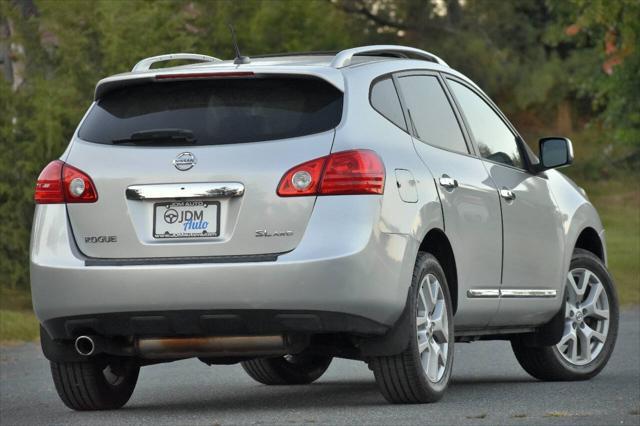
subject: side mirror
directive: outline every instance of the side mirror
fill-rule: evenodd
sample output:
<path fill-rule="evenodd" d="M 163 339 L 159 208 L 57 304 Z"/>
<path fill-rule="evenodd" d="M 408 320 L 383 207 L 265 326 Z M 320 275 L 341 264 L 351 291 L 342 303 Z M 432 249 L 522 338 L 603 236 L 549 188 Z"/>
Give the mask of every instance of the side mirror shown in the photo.
<path fill-rule="evenodd" d="M 570 165 L 573 161 L 573 150 L 571 141 L 567 138 L 557 137 L 540 138 L 539 144 L 540 162 L 538 167 L 538 171 L 561 167 Z"/>

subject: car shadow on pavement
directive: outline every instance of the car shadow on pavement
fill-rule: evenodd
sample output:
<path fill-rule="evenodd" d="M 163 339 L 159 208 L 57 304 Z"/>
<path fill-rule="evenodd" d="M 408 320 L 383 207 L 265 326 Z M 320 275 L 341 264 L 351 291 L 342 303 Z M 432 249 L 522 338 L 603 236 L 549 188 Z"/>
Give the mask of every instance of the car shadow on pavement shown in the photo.
<path fill-rule="evenodd" d="M 270 408 L 274 410 L 287 409 L 299 409 L 323 407 L 342 407 L 391 406 L 381 395 L 374 381 L 365 379 L 353 381 L 327 380 L 303 386 L 268 386 L 260 385 L 234 386 L 235 390 L 226 388 L 224 393 L 216 394 L 214 389 L 209 393 L 203 393 L 197 398 L 182 399 L 175 396 L 194 393 L 182 392 L 180 386 L 173 390 L 171 399 L 156 395 L 153 401 L 144 402 L 133 400 L 125 407 L 126 411 L 148 410 L 156 412 L 192 412 L 192 410 L 215 411 L 261 411 Z M 445 398 L 453 402 L 465 396 L 469 390 L 475 391 L 507 385 L 529 384 L 536 381 L 525 377 L 488 377 L 463 377 L 454 380 Z"/>
<path fill-rule="evenodd" d="M 509 384 L 526 384 L 539 381 L 531 377 L 522 376 L 522 377 L 487 376 L 486 376 L 478 376 L 474 377 L 453 377 L 448 389 L 458 386 L 466 386 L 473 385 L 473 386 L 489 384 L 494 385 L 498 384 L 502 385 Z"/>
<path fill-rule="evenodd" d="M 175 412 L 180 411 L 190 412 L 195 409 L 199 410 L 232 411 L 242 410 L 244 411 L 261 410 L 268 408 L 279 410 L 283 408 L 294 409 L 312 408 L 320 406 L 344 407 L 351 406 L 378 406 L 387 404 L 373 380 L 351 381 L 324 381 L 302 386 L 277 386 L 251 385 L 235 387 L 232 391 L 226 389 L 224 393 L 216 394 L 214 389 L 209 393 L 203 393 L 197 398 L 190 397 L 187 401 L 176 396 L 183 394 L 180 388 L 175 389 L 171 398 L 156 396 L 154 401 L 148 401 L 141 402 L 134 399 L 123 409 L 127 411 L 146 410 Z"/>

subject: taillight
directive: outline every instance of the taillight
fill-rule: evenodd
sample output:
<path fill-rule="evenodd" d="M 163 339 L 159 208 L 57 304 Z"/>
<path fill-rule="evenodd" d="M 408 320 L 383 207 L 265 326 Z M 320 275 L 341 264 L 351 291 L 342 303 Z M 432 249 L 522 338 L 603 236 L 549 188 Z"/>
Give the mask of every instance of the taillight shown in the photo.
<path fill-rule="evenodd" d="M 37 204 L 78 203 L 94 203 L 98 198 L 94 183 L 88 175 L 80 170 L 67 164 L 60 160 L 55 160 L 47 165 L 40 174 L 37 181 L 35 190 L 34 199 Z"/>
<path fill-rule="evenodd" d="M 384 190 L 385 169 L 381 159 L 374 151 L 366 150 L 349 150 L 335 153 L 303 163 L 287 171 L 281 180 L 277 193 L 281 196 L 329 195 L 382 194 Z"/>
<path fill-rule="evenodd" d="M 51 162 L 43 169 L 38 178 L 35 191 L 34 198 L 35 202 L 39 204 L 43 204 L 64 203 L 64 195 L 62 187 L 62 169 L 65 163 L 59 160 L 56 160 Z"/>

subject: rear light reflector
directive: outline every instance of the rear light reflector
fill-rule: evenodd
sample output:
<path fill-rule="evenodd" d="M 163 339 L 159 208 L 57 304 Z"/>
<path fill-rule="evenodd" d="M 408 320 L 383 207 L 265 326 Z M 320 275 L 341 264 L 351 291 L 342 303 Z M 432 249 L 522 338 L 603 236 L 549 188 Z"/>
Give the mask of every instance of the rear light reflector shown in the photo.
<path fill-rule="evenodd" d="M 88 175 L 80 170 L 60 160 L 55 160 L 47 165 L 40 174 L 37 181 L 35 190 L 34 199 L 37 204 L 78 203 L 92 203 L 97 201 L 98 195 L 94 183 Z"/>
<path fill-rule="evenodd" d="M 338 195 L 373 194 L 383 194 L 384 190 L 385 171 L 383 162 L 373 150 L 349 150 L 335 153 L 303 163 L 287 171 L 281 180 L 277 192 L 281 196 Z"/>
<path fill-rule="evenodd" d="M 65 164 L 63 167 L 63 186 L 65 190 L 65 203 L 92 203 L 97 201 L 98 197 L 94 184 L 90 177 L 80 170 L 72 166 Z"/>

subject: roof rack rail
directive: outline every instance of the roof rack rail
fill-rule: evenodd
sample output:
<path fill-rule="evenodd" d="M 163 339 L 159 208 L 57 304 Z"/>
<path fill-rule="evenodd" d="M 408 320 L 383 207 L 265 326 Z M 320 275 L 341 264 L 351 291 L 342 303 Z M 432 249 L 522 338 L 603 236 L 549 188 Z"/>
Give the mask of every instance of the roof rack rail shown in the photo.
<path fill-rule="evenodd" d="M 133 67 L 132 72 L 139 72 L 148 71 L 153 64 L 160 62 L 164 62 L 174 60 L 190 60 L 202 62 L 221 62 L 221 59 L 206 55 L 189 53 L 173 53 L 146 58 L 140 61 Z"/>
<path fill-rule="evenodd" d="M 334 58 L 331 63 L 332 68 L 341 68 L 350 65 L 353 56 L 366 54 L 377 55 L 384 55 L 402 58 L 409 58 L 409 55 L 417 56 L 421 59 L 437 63 L 444 66 L 449 66 L 446 62 L 434 54 L 418 49 L 410 47 L 395 45 L 371 45 L 347 49 L 339 52 Z"/>

